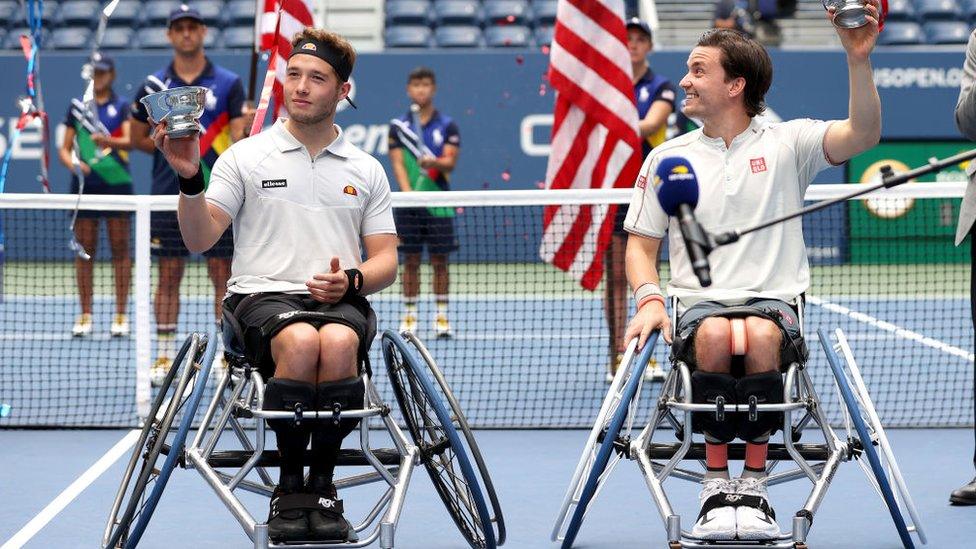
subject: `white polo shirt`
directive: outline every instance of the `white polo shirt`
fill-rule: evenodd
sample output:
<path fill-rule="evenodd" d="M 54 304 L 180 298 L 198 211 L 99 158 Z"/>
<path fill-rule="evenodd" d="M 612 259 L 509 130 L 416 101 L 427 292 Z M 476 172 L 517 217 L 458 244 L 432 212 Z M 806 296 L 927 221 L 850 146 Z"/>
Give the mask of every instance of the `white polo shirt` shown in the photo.
<path fill-rule="evenodd" d="M 694 274 L 677 219 L 668 217 L 660 207 L 651 181 L 662 158 L 677 156 L 686 158 L 695 170 L 700 190 L 695 216 L 704 229 L 713 234 L 736 229 L 741 230 L 801 208 L 806 189 L 817 173 L 830 165 L 823 148 L 825 133 L 832 122 L 806 119 L 768 124 L 755 120 L 727 148 L 722 138 L 708 138 L 700 129 L 667 141 L 653 150 L 643 164 L 624 225 L 627 231 L 637 235 L 661 239 L 668 231 L 671 277 L 667 287 L 669 295 L 678 297 L 686 307 L 704 299 L 736 304 L 750 298 L 763 297 L 791 301 L 809 287 L 809 268 L 800 218 L 743 236 L 738 242 L 716 248 L 709 256 L 713 285 L 703 289 Z"/>
<path fill-rule="evenodd" d="M 396 234 L 392 213 L 390 188 L 386 174 L 377 160 L 345 140 L 341 129 L 337 125 L 338 138 L 313 159 L 280 119 L 273 127 L 257 135 L 236 143 L 219 157 L 212 170 L 206 199 L 233 218 L 234 250 L 231 278 L 228 283 L 228 292 L 243 294 L 265 292 L 308 293 L 305 283 L 314 274 L 329 272 L 331 257 L 337 256 L 343 269 L 356 267 L 362 263 L 361 237 L 376 234 Z"/>

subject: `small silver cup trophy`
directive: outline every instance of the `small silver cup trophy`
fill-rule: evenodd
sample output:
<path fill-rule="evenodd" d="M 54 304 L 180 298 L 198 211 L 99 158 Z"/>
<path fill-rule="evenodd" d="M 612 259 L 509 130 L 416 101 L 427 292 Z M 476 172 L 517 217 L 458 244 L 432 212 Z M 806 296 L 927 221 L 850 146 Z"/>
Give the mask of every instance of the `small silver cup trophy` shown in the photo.
<path fill-rule="evenodd" d="M 146 108 L 149 116 L 155 125 L 165 120 L 167 124 L 166 133 L 170 138 L 180 138 L 187 137 L 203 129 L 197 120 L 202 116 L 205 107 L 207 88 L 199 86 L 186 86 L 165 90 L 148 95 L 139 100 Z"/>
<path fill-rule="evenodd" d="M 867 11 L 864 0 L 821 0 L 825 9 L 832 6 L 836 8 L 833 24 L 838 27 L 851 29 L 860 27 L 867 24 Z"/>

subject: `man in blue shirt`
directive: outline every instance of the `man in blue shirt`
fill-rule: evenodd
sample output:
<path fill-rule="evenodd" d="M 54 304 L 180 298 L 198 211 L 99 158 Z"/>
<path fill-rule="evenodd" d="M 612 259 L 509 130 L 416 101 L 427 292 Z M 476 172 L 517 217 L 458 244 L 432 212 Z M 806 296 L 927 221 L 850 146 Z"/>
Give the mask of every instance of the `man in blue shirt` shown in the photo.
<path fill-rule="evenodd" d="M 635 17 L 627 20 L 628 48 L 631 59 L 634 90 L 639 119 L 638 126 L 643 148 L 642 156 L 646 157 L 652 149 L 665 141 L 669 116 L 673 113 L 676 94 L 673 84 L 664 76 L 655 74 L 651 69 L 647 59 L 653 48 L 652 31 L 645 21 Z M 611 381 L 622 359 L 625 344 L 623 337 L 627 325 L 628 305 L 628 289 L 624 267 L 627 235 L 623 225 L 628 210 L 626 205 L 620 205 L 617 211 L 611 242 L 606 252 L 606 262 L 607 282 L 605 286 L 605 311 L 609 330 L 609 357 L 607 380 Z M 655 362 L 648 369 L 648 374 L 653 377 L 664 377 Z"/>
<path fill-rule="evenodd" d="M 240 77 L 229 70 L 214 64 L 205 56 L 203 44 L 208 30 L 198 11 L 183 4 L 170 14 L 167 34 L 173 47 L 173 61 L 169 66 L 150 75 L 139 89 L 132 105 L 132 135 L 133 147 L 153 155 L 152 195 L 176 195 L 179 191 L 177 176 L 150 139 L 150 123 L 147 112 L 139 100 L 146 95 L 165 89 L 194 85 L 208 88 L 205 109 L 200 121 L 204 131 L 200 134 L 201 164 L 205 181 L 209 181 L 210 170 L 219 155 L 233 143 L 244 137 L 246 124 L 244 113 L 245 94 Z M 175 212 L 154 212 L 152 216 L 152 254 L 159 258 L 159 276 L 154 305 L 157 333 L 157 357 L 150 374 L 156 383 L 164 377 L 175 354 L 177 321 L 180 301 L 179 290 L 188 252 L 182 241 Z M 206 252 L 208 273 L 215 289 L 214 310 L 215 318 L 219 320 L 221 303 L 225 294 L 233 250 L 232 234 L 229 229 L 211 250 Z"/>
<path fill-rule="evenodd" d="M 115 94 L 112 86 L 116 74 L 113 60 L 104 54 L 92 60 L 95 106 L 84 105 L 81 98 L 73 100 L 64 119 L 65 131 L 63 142 L 59 150 L 59 159 L 72 173 L 70 193 L 131 195 L 133 190 L 128 161 L 129 135 L 130 130 L 128 100 Z M 99 219 L 105 218 L 112 258 L 115 296 L 115 311 L 109 333 L 114 337 L 129 335 L 129 325 L 126 312 L 131 276 L 131 259 L 129 255 L 130 215 L 126 212 L 81 210 L 74 225 L 75 237 L 88 254 L 94 258 L 98 241 Z M 87 337 L 92 331 L 93 285 L 93 261 L 75 257 L 75 263 L 81 310 L 72 328 L 72 336 Z M 78 158 L 77 168 L 84 179 L 83 191 L 76 171 L 73 156 Z"/>
<path fill-rule="evenodd" d="M 390 130 L 389 139 L 389 154 L 393 171 L 401 191 L 449 191 L 448 175 L 455 169 L 460 142 L 459 130 L 453 119 L 437 111 L 433 104 L 436 87 L 434 71 L 421 66 L 408 75 L 407 94 L 413 104 L 411 110 L 399 119 L 422 139 L 424 150 L 418 158 L 404 143 L 399 132 Z M 434 328 L 436 337 L 451 337 L 452 333 L 447 314 L 449 282 L 448 254 L 458 249 L 453 220 L 454 210 L 450 208 L 403 208 L 395 211 L 396 224 L 400 239 L 399 249 L 404 267 L 402 277 L 405 310 L 400 325 L 401 330 L 417 331 L 417 301 L 420 287 L 419 270 L 423 248 L 427 247 L 433 269 L 433 292 L 436 304 Z"/>

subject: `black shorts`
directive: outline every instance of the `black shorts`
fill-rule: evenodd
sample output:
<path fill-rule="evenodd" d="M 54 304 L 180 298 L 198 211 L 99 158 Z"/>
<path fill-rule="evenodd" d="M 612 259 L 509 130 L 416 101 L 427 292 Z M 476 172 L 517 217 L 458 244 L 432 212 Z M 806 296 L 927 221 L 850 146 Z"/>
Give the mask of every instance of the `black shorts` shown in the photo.
<path fill-rule="evenodd" d="M 618 205 L 614 220 L 613 235 L 628 235 L 624 228 L 624 223 L 629 209 L 629 205 L 625 204 Z"/>
<path fill-rule="evenodd" d="M 395 221 L 399 239 L 399 251 L 404 254 L 422 254 L 425 243 L 429 254 L 447 254 L 458 249 L 458 243 L 455 233 L 453 217 L 442 217 L 431 214 L 427 208 L 404 208 L 394 210 Z"/>
<path fill-rule="evenodd" d="M 700 302 L 685 310 L 678 319 L 674 332 L 672 348 L 672 358 L 680 360 L 694 370 L 695 364 L 695 354 L 694 335 L 700 323 L 706 318 L 716 316 L 720 317 L 741 318 L 747 316 L 758 316 L 771 319 L 780 327 L 783 336 L 780 351 L 780 368 L 789 366 L 793 362 L 805 362 L 808 355 L 806 344 L 802 335 L 796 308 L 788 303 L 775 299 L 753 298 L 738 306 L 730 306 L 719 302 L 711 301 Z M 753 309 L 755 314 L 749 314 L 747 309 Z"/>
<path fill-rule="evenodd" d="M 368 301 L 364 297 L 355 296 L 335 304 L 327 304 L 314 300 L 307 294 L 292 294 L 270 292 L 250 294 L 229 294 L 223 303 L 224 314 L 234 314 L 244 335 L 244 353 L 250 364 L 255 365 L 266 379 L 273 376 L 275 368 L 270 348 L 271 339 L 290 322 L 279 323 L 273 330 L 265 329 L 273 318 L 280 314 L 295 311 L 310 311 L 326 313 L 331 317 L 325 320 L 296 319 L 295 322 L 307 322 L 318 328 L 325 324 L 336 323 L 346 325 L 355 331 L 359 339 L 359 363 L 371 374 L 368 362 L 368 350 L 376 334 L 376 317 Z"/>
<path fill-rule="evenodd" d="M 133 195 L 133 188 L 131 184 L 109 186 L 105 185 L 95 186 L 87 183 L 83 195 L 87 196 L 96 195 Z M 86 219 L 117 218 L 127 218 L 132 216 L 133 211 L 116 211 L 94 210 L 79 210 L 77 218 Z M 70 194 L 78 194 L 79 190 L 79 184 L 77 178 L 72 178 Z"/>
<path fill-rule="evenodd" d="M 158 257 L 187 257 L 190 253 L 185 246 L 180 231 L 176 212 L 168 211 L 164 212 L 151 212 L 151 255 Z M 207 258 L 231 258 L 233 254 L 233 240 L 232 231 L 229 227 L 213 246 L 202 254 Z"/>

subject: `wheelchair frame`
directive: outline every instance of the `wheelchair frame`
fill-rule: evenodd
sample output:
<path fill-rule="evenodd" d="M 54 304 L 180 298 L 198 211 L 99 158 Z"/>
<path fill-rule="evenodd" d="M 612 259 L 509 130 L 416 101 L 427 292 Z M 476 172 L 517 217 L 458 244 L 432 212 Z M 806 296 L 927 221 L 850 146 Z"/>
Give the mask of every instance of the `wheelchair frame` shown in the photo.
<path fill-rule="evenodd" d="M 842 440 L 830 426 L 805 364 L 793 363 L 785 371 L 783 404 L 694 404 L 691 399 L 691 371 L 683 361 L 673 361 L 647 424 L 633 441 L 630 436 L 649 353 L 635 354 L 636 342 L 631 341 L 625 360 L 613 381 L 590 434 L 550 538 L 562 542 L 563 549 L 571 548 L 590 504 L 615 465 L 623 457 L 637 462 L 665 527 L 670 549 L 750 546 L 781 549 L 805 549 L 814 516 L 841 461 L 858 460 L 871 483 L 887 505 L 905 548 L 913 548 L 912 531 L 924 545 L 926 539 L 919 517 L 844 334 L 839 328 L 835 333 L 838 342 L 834 345 L 824 331 L 818 332 L 842 400 L 846 438 Z M 662 486 L 669 477 L 700 483 L 705 473 L 679 467 L 682 460 L 698 460 L 704 471 L 705 443 L 693 441 L 691 412 L 734 413 L 783 412 L 782 444 L 769 444 L 767 471 L 768 486 L 805 478 L 814 484 L 803 506 L 792 516 L 792 531 L 771 540 L 703 540 L 682 529 L 681 517 L 674 511 Z M 823 436 L 823 443 L 799 443 L 800 433 L 812 422 Z M 655 432 L 664 424 L 674 429 L 677 443 L 654 442 Z M 729 459 L 744 459 L 745 443 L 729 444 Z M 619 457 L 612 462 L 600 459 L 600 451 L 612 446 Z M 778 464 L 792 460 L 796 468 L 774 473 Z M 836 353 L 843 353 L 846 371 Z M 904 514 L 911 516 L 911 524 L 905 522 Z"/>
<path fill-rule="evenodd" d="M 175 464 L 198 471 L 248 535 L 256 549 L 364 547 L 378 541 L 382 549 L 394 548 L 396 528 L 414 467 L 423 464 L 463 536 L 472 547 L 492 549 L 505 543 L 504 519 L 483 459 L 453 393 L 423 343 L 410 333 L 399 334 L 388 330 L 382 336 L 384 357 L 404 419 L 413 440 L 408 439 L 381 398 L 369 375 L 364 374 L 365 406 L 360 410 L 263 411 L 264 380 L 258 370 L 248 363 L 236 342 L 241 341 L 239 328 L 225 334 L 228 362 L 192 441 L 183 448 L 206 384 L 216 345 L 213 331 L 207 338 L 195 333 L 188 339 L 181 357 L 190 349 L 190 359 L 175 364 L 168 383 L 159 394 L 132 455 L 110 515 L 102 546 L 133 548 L 137 546 Z M 235 494 L 238 489 L 270 497 L 276 485 L 266 469 L 280 464 L 278 452 L 266 449 L 266 419 L 294 419 L 298 421 L 337 421 L 341 418 L 359 418 L 359 449 L 341 449 L 336 466 L 372 466 L 372 471 L 335 479 L 337 490 L 377 482 L 386 483 L 386 489 L 368 513 L 353 527 L 348 540 L 301 543 L 273 543 L 269 538 L 267 524 L 256 520 Z M 374 449 L 370 442 L 370 419 L 378 418 L 390 434 L 394 448 Z M 241 450 L 218 449 L 219 440 L 228 431 L 232 431 Z M 135 517 L 132 513 L 148 484 L 143 477 L 156 479 L 150 495 Z M 182 414 L 175 438 L 168 432 L 175 416 Z M 255 419 L 252 440 L 242 419 Z M 129 490 L 137 464 L 142 461 L 138 482 Z M 449 469 L 450 486 L 436 475 L 443 469 Z M 155 463 L 161 454 L 167 455 L 165 464 L 157 469 Z M 180 379 L 174 394 L 167 393 L 175 377 Z M 304 466 L 310 465 L 310 454 L 305 453 Z M 236 473 L 218 471 L 236 467 Z M 201 342 L 208 344 L 203 354 Z"/>

